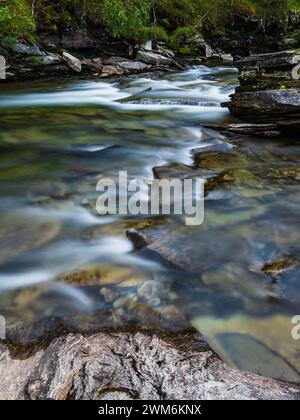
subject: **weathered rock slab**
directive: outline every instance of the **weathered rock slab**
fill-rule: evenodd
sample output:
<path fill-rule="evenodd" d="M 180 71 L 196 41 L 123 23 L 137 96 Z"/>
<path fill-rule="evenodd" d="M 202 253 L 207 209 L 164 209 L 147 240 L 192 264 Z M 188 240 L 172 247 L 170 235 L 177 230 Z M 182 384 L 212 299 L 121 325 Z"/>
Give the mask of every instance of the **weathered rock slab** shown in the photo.
<path fill-rule="evenodd" d="M 231 96 L 231 101 L 223 105 L 228 107 L 232 114 L 251 122 L 263 122 L 273 124 L 280 124 L 284 129 L 291 128 L 296 129 L 300 127 L 300 76 L 299 72 L 300 62 L 300 54 L 298 50 L 292 51 L 284 51 L 277 53 L 254 55 L 235 62 L 236 67 L 239 69 L 241 86 L 237 88 L 235 94 Z"/>
<path fill-rule="evenodd" d="M 249 92 L 235 93 L 232 97 L 232 101 L 227 104 L 231 112 L 236 115 L 245 117 L 249 120 L 255 118 L 256 121 L 277 122 L 281 120 L 286 121 L 293 119 L 300 119 L 300 89 L 283 89 L 281 90 L 270 90 L 255 92 Z"/>
<path fill-rule="evenodd" d="M 137 52 L 137 58 L 138 60 L 150 65 L 154 65 L 158 67 L 162 66 L 166 66 L 168 67 L 173 65 L 174 61 L 171 59 L 160 54 L 155 53 L 151 51 L 145 51 L 141 50 Z"/>
<path fill-rule="evenodd" d="M 174 336 L 141 333 L 131 334 L 127 333 L 109 334 L 99 333 L 86 338 L 80 334 L 71 334 L 54 340 L 48 348 L 25 360 L 12 359 L 5 345 L 0 345 L 0 378 L 1 384 L 0 399 L 61 400 L 69 399 L 82 400 L 140 399 L 163 400 L 211 399 L 224 400 L 249 400 L 253 399 L 290 400 L 299 399 L 300 391 L 297 386 L 263 378 L 252 374 L 237 371 L 228 367 L 214 355 L 197 334 L 182 334 Z"/>
<path fill-rule="evenodd" d="M 63 57 L 65 61 L 70 68 L 76 72 L 80 73 L 82 70 L 82 64 L 80 60 L 72 55 L 68 53 L 64 52 L 63 55 Z"/>

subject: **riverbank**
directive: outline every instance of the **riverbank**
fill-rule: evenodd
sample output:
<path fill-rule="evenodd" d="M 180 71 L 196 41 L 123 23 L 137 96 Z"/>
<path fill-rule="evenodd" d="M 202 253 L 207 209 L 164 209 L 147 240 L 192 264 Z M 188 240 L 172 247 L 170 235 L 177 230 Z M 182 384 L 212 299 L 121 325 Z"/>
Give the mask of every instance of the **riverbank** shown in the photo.
<path fill-rule="evenodd" d="M 63 49 L 53 45 L 48 51 L 45 45 L 31 45 L 23 41 L 9 46 L 5 49 L 0 50 L 7 59 L 6 68 L 6 77 L 3 81 L 16 81 L 60 78 L 77 76 L 83 78 L 108 78 L 140 73 L 147 73 L 161 70 L 168 71 L 176 69 L 183 70 L 188 63 L 201 64 L 201 63 L 213 65 L 219 64 L 232 65 L 233 59 L 231 55 L 216 52 L 202 39 L 198 39 L 199 52 L 198 56 L 184 57 L 177 56 L 175 52 L 162 45 L 152 45 L 151 41 L 138 48 L 125 48 L 121 50 L 117 47 L 115 52 L 110 52 L 109 49 L 101 52 L 97 49 L 83 48 L 75 44 L 70 50 Z"/>

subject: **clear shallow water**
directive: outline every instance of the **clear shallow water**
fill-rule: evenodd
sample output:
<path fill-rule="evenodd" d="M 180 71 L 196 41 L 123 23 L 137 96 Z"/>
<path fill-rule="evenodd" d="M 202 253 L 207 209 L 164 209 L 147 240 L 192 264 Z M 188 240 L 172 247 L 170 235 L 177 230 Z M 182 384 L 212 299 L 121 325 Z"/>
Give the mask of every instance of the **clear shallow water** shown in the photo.
<path fill-rule="evenodd" d="M 300 341 L 293 340 L 291 318 L 299 312 L 300 293 L 299 280 L 299 139 L 228 138 L 202 126 L 206 122 L 218 122 L 229 119 L 228 112 L 220 107 L 220 103 L 226 101 L 237 82 L 237 72 L 230 68 L 210 68 L 199 66 L 180 73 L 124 79 L 113 82 L 87 81 L 6 85 L 0 93 L 0 312 L 7 317 L 9 324 L 19 321 L 32 321 L 56 316 L 63 319 L 68 327 L 82 330 L 107 329 L 141 325 L 175 331 L 193 326 L 203 333 L 214 349 L 228 362 L 240 368 L 284 379 L 298 381 Z M 187 228 L 180 217 L 144 217 L 98 216 L 95 211 L 97 181 L 102 175 L 115 177 L 120 170 L 127 170 L 130 178 L 153 179 L 153 167 L 164 166 L 167 172 L 178 171 L 208 178 L 205 222 L 201 227 Z M 145 229 L 152 241 L 151 250 L 134 252 L 132 244 L 126 237 L 127 228 Z"/>

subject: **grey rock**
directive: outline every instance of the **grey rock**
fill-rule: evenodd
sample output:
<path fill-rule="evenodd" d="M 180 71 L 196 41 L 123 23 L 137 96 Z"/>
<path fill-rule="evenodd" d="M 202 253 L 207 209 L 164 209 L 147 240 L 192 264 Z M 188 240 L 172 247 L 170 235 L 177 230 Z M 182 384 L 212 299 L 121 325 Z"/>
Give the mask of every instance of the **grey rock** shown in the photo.
<path fill-rule="evenodd" d="M 141 46 L 142 48 L 143 49 L 147 51 L 152 51 L 153 49 L 153 44 L 152 40 L 149 40 L 146 42 Z"/>
<path fill-rule="evenodd" d="M 210 45 L 208 45 L 204 39 L 200 37 L 194 37 L 193 42 L 197 47 L 200 52 L 207 58 L 211 58 L 215 55 L 214 51 Z"/>
<path fill-rule="evenodd" d="M 89 68 L 91 71 L 96 72 L 101 72 L 103 68 L 102 64 L 99 64 L 99 62 L 93 60 L 87 59 L 83 59 L 81 63 Z"/>
<path fill-rule="evenodd" d="M 231 96 L 231 101 L 224 105 L 228 107 L 232 114 L 236 115 L 243 118 L 247 121 L 258 123 L 279 124 L 279 129 L 296 128 L 300 127 L 300 76 L 299 72 L 300 64 L 300 54 L 298 50 L 282 51 L 283 52 L 257 55 L 253 55 L 240 60 L 235 63 L 240 72 L 240 79 L 241 87 L 236 89 L 235 94 Z"/>
<path fill-rule="evenodd" d="M 105 65 L 104 67 L 103 65 L 101 77 L 103 78 L 115 76 L 119 75 L 123 75 L 124 74 L 124 70 L 114 65 Z"/>
<path fill-rule="evenodd" d="M 93 63 L 99 66 L 100 66 L 104 63 L 102 63 L 102 59 L 99 57 L 95 57 L 97 58 L 93 58 L 92 61 Z"/>
<path fill-rule="evenodd" d="M 283 121 L 291 119 L 300 121 L 300 89 L 283 89 L 281 90 L 270 90 L 254 92 L 237 92 L 232 97 L 232 101 L 227 104 L 231 112 L 236 115 L 244 117 L 250 120 L 273 122 L 275 117 L 277 124 L 280 120 Z"/>
<path fill-rule="evenodd" d="M 285 51 L 274 53 L 262 54 L 256 55 L 252 55 L 241 60 L 236 61 L 235 64 L 240 71 L 246 68 L 263 68 L 263 69 L 284 67 L 289 66 L 293 66 L 300 63 L 300 55 L 299 51 L 295 50 Z"/>
<path fill-rule="evenodd" d="M 160 54 L 148 51 L 140 50 L 137 53 L 137 59 L 147 64 L 154 65 L 158 67 L 164 66 L 168 67 L 174 65 L 173 60 Z"/>
<path fill-rule="evenodd" d="M 51 53 L 47 52 L 45 56 L 42 57 L 43 63 L 46 65 L 57 64 L 62 62 L 63 60 L 63 58 L 58 54 Z"/>
<path fill-rule="evenodd" d="M 63 55 L 63 57 L 65 61 L 70 68 L 76 72 L 80 73 L 82 70 L 82 64 L 80 60 L 72 55 L 68 53 L 64 52 Z"/>
<path fill-rule="evenodd" d="M 176 54 L 175 53 L 175 52 L 171 50 L 161 46 L 158 46 L 157 49 L 157 51 L 159 54 L 171 59 L 174 59 Z"/>
<path fill-rule="evenodd" d="M 122 69 L 127 73 L 137 73 L 145 71 L 151 69 L 151 65 L 145 64 L 144 62 L 136 61 L 124 61 L 118 63 L 118 67 Z"/>
<path fill-rule="evenodd" d="M 45 54 L 46 53 L 42 52 L 38 45 L 30 45 L 19 42 L 18 42 L 13 46 L 11 47 L 13 51 L 19 54 L 22 54 L 32 56 L 44 56 Z"/>
<path fill-rule="evenodd" d="M 232 55 L 230 54 L 221 54 L 220 56 L 222 60 L 224 63 L 225 64 L 229 65 L 233 65 L 234 61 L 234 59 Z"/>
<path fill-rule="evenodd" d="M 55 339 L 47 348 L 26 359 L 13 359 L 5 345 L 0 345 L 0 377 L 1 383 L 0 398 L 4 400 L 17 399 L 42 400 L 65 400 L 69 399 L 80 400 L 134 400 L 138 399 L 151 400 L 202 400 L 206 399 L 227 400 L 297 400 L 300 396 L 299 387 L 231 369 L 218 359 L 197 334 L 179 334 L 175 336 L 149 333 L 119 333 L 111 334 L 99 333 L 86 338 L 80 334 L 72 334 Z"/>

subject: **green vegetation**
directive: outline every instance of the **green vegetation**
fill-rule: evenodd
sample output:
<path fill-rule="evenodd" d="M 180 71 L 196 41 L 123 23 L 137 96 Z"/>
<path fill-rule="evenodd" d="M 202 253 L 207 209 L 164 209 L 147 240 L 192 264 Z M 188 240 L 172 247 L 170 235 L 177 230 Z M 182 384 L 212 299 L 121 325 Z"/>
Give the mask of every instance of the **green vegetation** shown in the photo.
<path fill-rule="evenodd" d="M 274 28 L 278 31 L 287 30 L 288 18 L 291 11 L 300 15 L 300 0 L 294 0 L 132 0 L 63 0 L 59 1 L 49 0 L 0 0 L 0 38 L 12 37 L 17 38 L 25 38 L 32 42 L 36 27 L 55 33 L 68 26 L 75 26 L 92 25 L 100 31 L 106 31 L 111 37 L 137 43 L 143 42 L 150 37 L 154 40 L 161 40 L 169 43 L 174 48 L 183 51 L 188 49 L 192 51 L 194 47 L 190 41 L 194 35 L 205 33 L 210 35 L 219 36 L 229 33 L 239 35 L 233 24 L 240 19 L 249 20 L 257 19 L 261 24 L 262 33 Z"/>
<path fill-rule="evenodd" d="M 32 16 L 31 9 L 28 2 L 25 0 L 0 0 L 0 38 L 6 38 L 10 40 L 25 37 L 32 42 L 34 40 L 35 24 L 34 18 Z"/>

